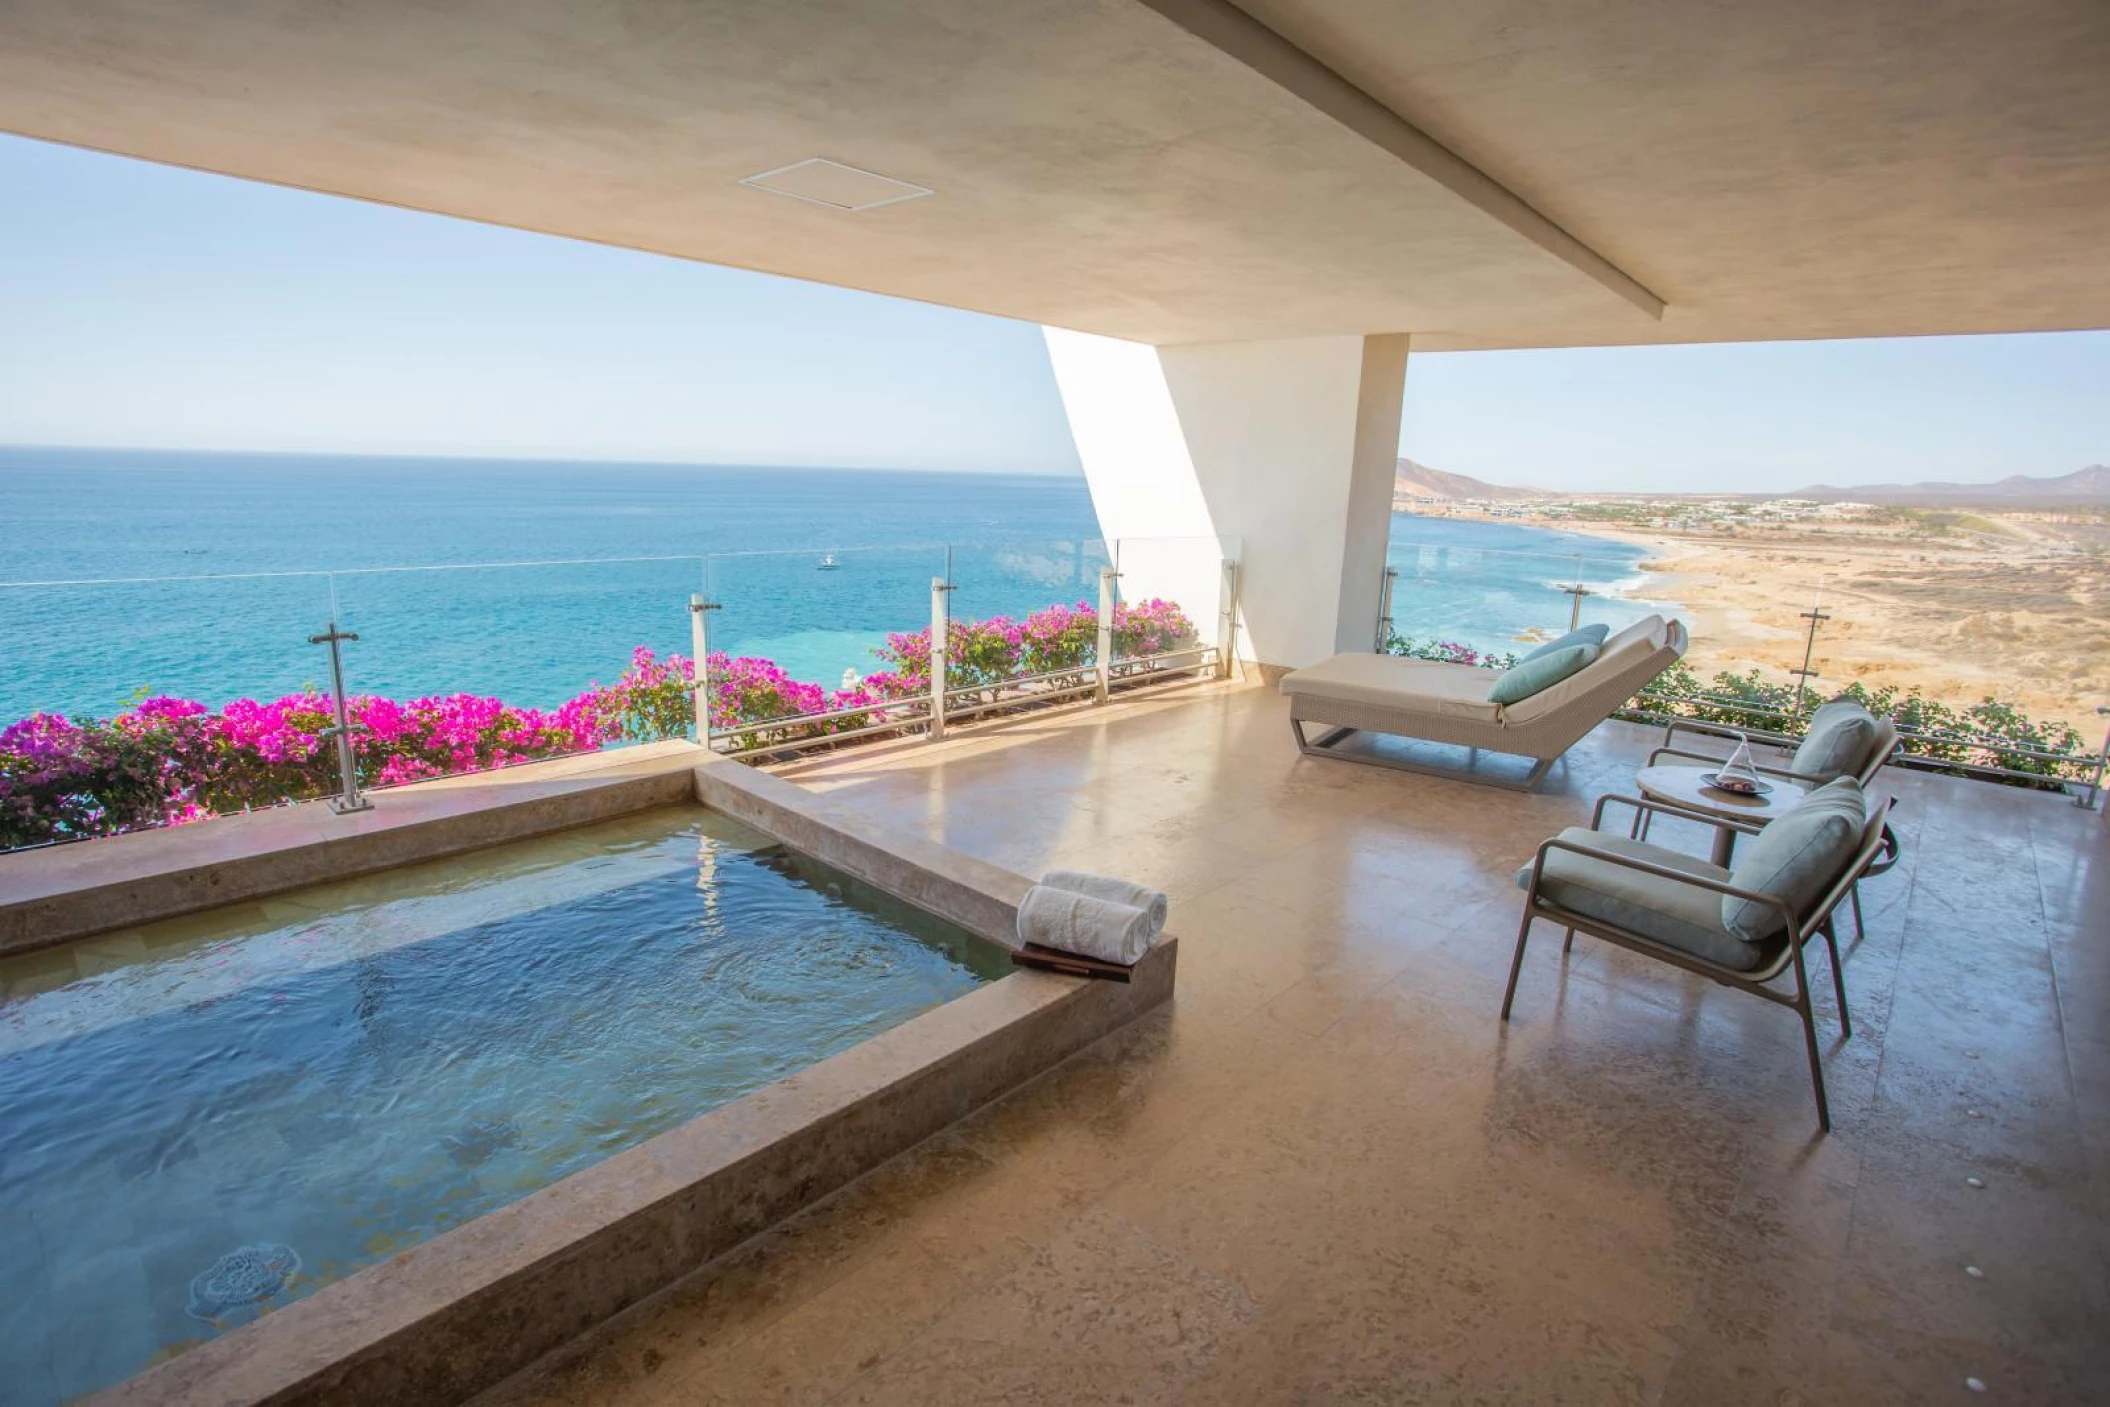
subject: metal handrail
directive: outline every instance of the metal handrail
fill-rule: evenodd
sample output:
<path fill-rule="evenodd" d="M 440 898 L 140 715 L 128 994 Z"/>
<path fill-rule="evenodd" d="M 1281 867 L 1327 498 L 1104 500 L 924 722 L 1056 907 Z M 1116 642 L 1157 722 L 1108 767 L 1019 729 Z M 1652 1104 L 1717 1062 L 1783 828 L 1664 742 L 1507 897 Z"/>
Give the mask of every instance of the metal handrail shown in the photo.
<path fill-rule="evenodd" d="M 302 578 L 582 566 L 693 563 L 701 565 L 710 561 L 772 557 L 803 558 L 824 548 L 810 548 L 565 558 L 271 569 L 257 571 L 87 578 L 0 580 L 0 589 L 28 589 L 173 584 L 197 582 Z M 872 552 L 907 553 L 934 552 L 961 547 L 996 549 L 1035 544 L 1039 539 L 1000 539 L 959 544 L 924 542 L 832 550 L 851 553 Z M 1104 543 L 1100 538 L 1082 538 L 1078 543 Z M 1137 540 L 1177 541 L 1182 538 L 1153 538 Z"/>
<path fill-rule="evenodd" d="M 810 727 L 848 718 L 878 713 L 889 715 L 881 722 L 855 730 L 817 734 L 810 738 L 787 741 L 782 746 L 837 741 L 870 733 L 918 726 L 928 722 L 930 694 L 918 693 L 900 698 L 754 722 L 727 728 L 710 728 L 709 739 L 714 742 L 783 729 Z M 1115 668 L 1185 659 L 1190 662 L 1166 668 L 1114 675 L 1111 682 L 1117 687 L 1145 679 L 1213 667 L 1216 647 L 1196 644 L 1177 650 L 1115 660 Z M 1013 698 L 982 701 L 959 709 L 947 707 L 947 717 L 964 717 L 1001 708 L 1048 701 L 1096 690 L 1096 682 L 1088 677 L 1084 683 Z M 974 697 L 995 690 L 1006 690 L 1094 673 L 1090 665 L 1077 668 L 1013 677 L 986 685 L 947 689 L 947 699 Z"/>
<path fill-rule="evenodd" d="M 1010 676 L 984 684 L 949 687 L 946 699 L 970 698 L 996 690 L 1092 675 L 1095 671 L 1095 664 L 1083 664 L 1073 667 L 1024 675 Z M 1178 649 L 1147 655 L 1118 657 L 1111 661 L 1112 669 L 1119 670 L 1125 667 L 1193 656 L 1197 666 L 1206 664 L 1217 652 L 1216 646 L 1198 643 Z M 1116 674 L 1115 680 L 1126 677 Z"/>
<path fill-rule="evenodd" d="M 243 572 L 127 577 L 0 581 L 0 589 L 117 586 L 197 582 L 397 574 L 572 566 L 619 565 L 692 562 L 700 565 L 707 560 L 704 554 L 689 553 L 612 557 L 513 560 L 486 562 L 323 568 L 296 568 Z"/>
<path fill-rule="evenodd" d="M 888 718 L 861 727 L 811 735 L 807 737 L 753 745 L 749 751 L 785 751 L 827 744 L 833 744 L 928 725 L 928 715 L 906 718 Z M 776 728 L 793 726 L 794 720 L 781 719 L 711 733 L 712 743 L 756 733 L 767 732 Z"/>
<path fill-rule="evenodd" d="M 1627 567 L 1633 565 L 1620 558 L 1579 552 L 1540 551 L 1530 549 L 1487 547 L 1468 544 L 1433 542 L 1410 539 L 1392 538 L 1388 549 L 1409 548 L 1418 550 L 1468 553 L 1547 560 L 1571 563 L 1579 560 L 1592 565 L 1609 565 Z"/>
<path fill-rule="evenodd" d="M 709 736 L 713 740 L 755 732 L 784 728 L 805 727 L 878 712 L 907 714 L 899 722 L 903 724 L 921 722 L 927 718 L 930 699 L 927 694 L 918 694 L 861 705 L 856 705 L 804 714 L 790 715 L 721 729 L 713 726 Z"/>

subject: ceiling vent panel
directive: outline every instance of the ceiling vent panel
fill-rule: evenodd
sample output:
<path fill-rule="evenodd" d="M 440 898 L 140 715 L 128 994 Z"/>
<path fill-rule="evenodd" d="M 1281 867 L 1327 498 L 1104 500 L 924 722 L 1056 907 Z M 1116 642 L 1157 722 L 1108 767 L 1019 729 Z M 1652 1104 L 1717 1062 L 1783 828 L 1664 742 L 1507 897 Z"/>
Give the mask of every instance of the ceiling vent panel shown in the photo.
<path fill-rule="evenodd" d="M 806 202 L 846 211 L 863 211 L 933 195 L 933 190 L 823 158 L 815 157 L 744 178 L 740 184 Z"/>

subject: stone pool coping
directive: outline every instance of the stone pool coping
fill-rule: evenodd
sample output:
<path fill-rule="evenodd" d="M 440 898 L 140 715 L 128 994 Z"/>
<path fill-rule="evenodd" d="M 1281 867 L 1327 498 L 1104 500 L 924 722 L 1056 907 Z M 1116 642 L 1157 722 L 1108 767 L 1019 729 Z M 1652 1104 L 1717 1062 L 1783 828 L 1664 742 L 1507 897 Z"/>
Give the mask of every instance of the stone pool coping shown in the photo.
<path fill-rule="evenodd" d="M 432 1404 L 460 1402 L 855 1179 L 1171 997 L 1178 943 L 1168 936 L 1122 985 L 1020 970 L 141 1373 L 86 1400 L 97 1404 Z M 733 816 L 816 858 L 989 940 L 1008 947 L 1027 878 L 915 837 L 901 836 L 796 784 L 688 745 L 514 782 L 515 791 L 464 802 L 414 800 L 418 787 L 377 800 L 377 813 L 288 827 L 258 854 L 172 855 L 183 830 L 68 848 L 99 851 L 128 839 L 164 841 L 135 865 L 137 894 L 113 893 L 124 881 L 85 887 L 91 913 L 125 912 L 129 923 L 692 799 Z M 183 906 L 154 913 L 156 895 Z M 64 892 L 26 901 L 64 905 Z M 1 888 L 0 902 L 25 902 Z"/>
<path fill-rule="evenodd" d="M 368 793 L 373 809 L 341 817 L 318 800 L 80 842 L 0 854 L 0 955 L 50 947 L 152 921 L 562 830 L 691 798 L 693 770 L 734 760 L 686 740 L 669 740 L 424 781 Z M 1114 708 L 1153 704 L 1197 687 L 1191 682 L 1135 687 Z M 858 743 L 860 753 L 880 759 L 933 744 L 919 737 Z M 1025 719 L 974 719 L 960 728 L 960 738 L 995 733 Z M 809 754 L 766 764 L 785 771 L 816 759 Z M 911 847 L 912 852 L 931 856 L 942 847 Z"/>
<path fill-rule="evenodd" d="M 0 855 L 0 955 L 52 946 L 128 926 L 565 829 L 691 798 L 693 768 L 715 754 L 678 740 L 464 775 L 372 793 L 373 809 L 339 816 L 318 800 L 159 829 Z"/>

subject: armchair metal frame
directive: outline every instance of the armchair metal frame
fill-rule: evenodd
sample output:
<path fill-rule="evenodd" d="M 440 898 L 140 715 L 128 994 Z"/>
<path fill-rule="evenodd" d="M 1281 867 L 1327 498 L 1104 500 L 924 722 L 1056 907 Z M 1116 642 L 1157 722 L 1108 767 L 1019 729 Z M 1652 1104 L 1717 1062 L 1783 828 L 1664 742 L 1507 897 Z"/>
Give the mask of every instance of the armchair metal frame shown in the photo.
<path fill-rule="evenodd" d="M 1500 1018 L 1509 1020 L 1532 923 L 1544 917 L 1568 929 L 1564 952 L 1578 931 L 1795 1010 L 1801 1019 L 1820 1129 L 1828 1134 L 1831 1126 L 1803 949 L 1810 939 L 1821 935 L 1829 951 L 1843 1039 L 1851 1037 L 1851 1024 L 1832 913 L 1884 848 L 1885 824 L 1890 803 L 1886 800 L 1871 809 L 1852 860 L 1805 914 L 1797 915 L 1785 899 L 1706 876 L 1554 837 L 1541 844 L 1534 859 Z M 1573 852 L 1605 863 L 1769 907 L 1780 913 L 1786 929 L 1781 950 L 1763 966 L 1746 972 L 1728 968 L 1639 934 L 1563 908 L 1545 899 L 1540 892 L 1546 858 L 1555 851 Z M 1618 804 L 1645 814 L 1665 814 L 1729 827 L 1753 835 L 1760 827 L 1700 815 L 1678 807 L 1640 798 L 1606 794 L 1595 803 L 1591 827 L 1600 831 L 1607 807 Z M 1766 985 L 1791 969 L 1795 977 L 1792 995 Z"/>

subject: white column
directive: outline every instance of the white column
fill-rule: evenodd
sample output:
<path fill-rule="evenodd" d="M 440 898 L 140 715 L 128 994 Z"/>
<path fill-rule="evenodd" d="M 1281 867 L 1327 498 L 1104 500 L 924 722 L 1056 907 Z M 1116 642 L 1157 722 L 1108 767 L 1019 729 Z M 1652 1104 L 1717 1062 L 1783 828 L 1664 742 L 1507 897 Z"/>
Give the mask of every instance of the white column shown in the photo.
<path fill-rule="evenodd" d="M 1192 614 L 1212 608 L 1216 590 L 1197 581 L 1206 553 L 1164 539 L 1236 538 L 1242 567 L 1240 654 L 1267 666 L 1297 668 L 1339 652 L 1371 649 L 1388 532 L 1408 340 L 1405 335 L 1325 337 L 1263 342 L 1151 346 L 1050 328 L 1045 331 L 1054 370 L 1104 536 L 1122 541 L 1122 594 L 1131 600 L 1158 593 L 1180 601 Z"/>

